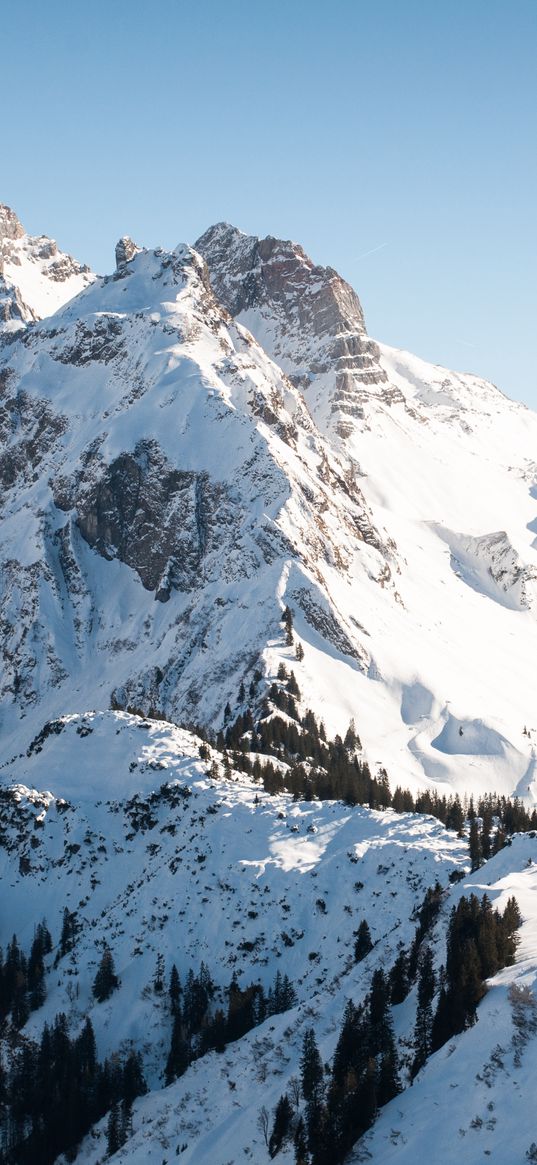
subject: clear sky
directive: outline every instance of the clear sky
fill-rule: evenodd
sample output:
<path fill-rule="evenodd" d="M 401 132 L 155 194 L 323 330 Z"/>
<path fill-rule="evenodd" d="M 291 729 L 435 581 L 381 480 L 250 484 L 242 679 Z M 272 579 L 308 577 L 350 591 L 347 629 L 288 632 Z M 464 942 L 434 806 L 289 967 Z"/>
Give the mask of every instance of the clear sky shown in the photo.
<path fill-rule="evenodd" d="M 112 269 L 114 242 L 125 232 L 146 246 L 193 242 L 209 224 L 224 219 L 251 233 L 298 239 L 316 262 L 333 265 L 357 288 L 371 335 L 440 363 L 485 374 L 508 394 L 537 408 L 536 331 L 537 307 L 537 0 L 196 0 L 16 0 L 2 0 L 1 15 L 3 111 L 0 144 L 0 200 L 12 205 L 30 233 L 46 233 L 101 273 Z"/>

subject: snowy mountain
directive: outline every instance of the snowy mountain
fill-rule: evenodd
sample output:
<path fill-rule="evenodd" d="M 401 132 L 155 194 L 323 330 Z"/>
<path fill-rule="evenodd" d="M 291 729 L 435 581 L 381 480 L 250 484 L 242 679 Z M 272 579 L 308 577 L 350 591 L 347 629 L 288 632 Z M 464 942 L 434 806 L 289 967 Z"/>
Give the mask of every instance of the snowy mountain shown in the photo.
<path fill-rule="evenodd" d="M 94 276 L 87 266 L 82 266 L 69 255 L 59 250 L 55 241 L 44 235 L 36 237 L 27 234 L 13 210 L 4 204 L 0 204 L 0 329 L 5 332 L 18 331 L 23 323 L 31 322 L 50 315 L 92 282 Z"/>
<path fill-rule="evenodd" d="M 293 660 L 304 702 L 322 716 L 330 733 L 342 732 L 354 716 L 369 762 L 385 765 L 392 781 L 416 788 L 428 784 L 533 795 L 533 662 L 536 650 L 536 416 L 476 377 L 448 372 L 368 340 L 358 298 L 333 270 L 315 267 L 296 244 L 254 239 L 222 225 L 209 230 L 194 250 L 144 251 L 121 239 L 114 276 L 96 280 L 54 316 L 27 328 L 0 348 L 0 372 L 4 403 L 0 468 L 3 482 L 1 632 L 5 668 L 0 693 L 6 756 L 55 715 L 111 706 L 155 710 L 176 722 L 221 727 L 227 703 L 235 715 L 245 710 L 237 695 L 259 670 L 270 684 L 280 664 Z M 294 645 L 287 645 L 280 618 L 287 604 L 293 613 Z"/>
<path fill-rule="evenodd" d="M 4 888 L 0 935 L 0 1118 L 6 1072 L 11 1096 L 27 1098 L 30 1079 L 43 1108 L 33 1130 L 12 1101 L 7 1135 L 33 1165 L 31 1136 L 42 1136 L 48 1111 L 61 1127 L 67 1080 L 43 1102 L 43 1059 L 52 1082 L 63 1063 L 82 1074 L 69 1106 L 87 1105 L 63 1147 L 81 1164 L 183 1160 L 198 1165 L 235 1165 L 242 1160 L 335 1165 L 347 1129 L 357 1160 L 462 1162 L 532 1160 L 531 1073 L 537 1029 L 534 876 L 537 787 L 533 678 L 537 639 L 537 416 L 476 376 L 448 371 L 370 339 L 356 292 L 332 269 L 317 267 L 295 242 L 250 237 L 223 223 L 210 228 L 194 246 L 149 250 L 121 238 L 114 273 L 99 279 L 44 238 L 29 238 L 11 209 L 0 207 L 0 359 L 0 647 L 0 856 Z M 454 988 L 452 916 L 476 895 L 460 960 L 476 990 L 469 1011 L 434 1043 L 430 1028 Z M 353 1045 L 370 1049 L 363 1063 L 341 1068 L 341 1032 L 355 1005 Z M 308 1100 L 303 1061 L 311 1030 L 318 1045 L 322 1081 Z M 514 894 L 523 916 L 515 962 L 502 919 Z M 181 1009 L 205 992 L 205 1010 L 178 1025 L 172 966 L 182 983 Z M 417 1066 L 419 1016 L 430 1009 L 426 1053 Z M 386 994 L 384 1015 L 374 1021 L 375 974 Z M 275 1111 L 289 1123 L 277 1146 Z M 67 1162 L 50 1141 L 47 1161 Z M 95 986 L 109 957 L 107 989 Z M 362 1130 L 351 1122 L 371 1102 Z M 423 1003 L 428 964 L 434 993 Z M 300 1148 L 301 1120 L 312 1143 Z M 437 1137 L 438 1108 L 447 1116 Z M 522 797 L 523 809 L 501 798 Z"/>

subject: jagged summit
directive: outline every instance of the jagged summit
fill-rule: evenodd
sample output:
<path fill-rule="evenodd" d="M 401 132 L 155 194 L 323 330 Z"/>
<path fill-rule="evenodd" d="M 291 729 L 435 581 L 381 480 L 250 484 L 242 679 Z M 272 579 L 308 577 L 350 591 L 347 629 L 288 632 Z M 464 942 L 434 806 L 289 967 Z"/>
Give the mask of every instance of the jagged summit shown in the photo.
<path fill-rule="evenodd" d="M 15 212 L 8 205 L 0 204 L 0 331 L 11 333 L 36 320 L 52 314 L 60 307 L 92 282 L 95 277 L 87 265 L 82 265 L 70 255 L 59 250 L 56 242 L 47 236 L 29 236 Z"/>
<path fill-rule="evenodd" d="M 280 633 L 284 601 L 291 601 L 315 640 L 327 636 L 333 651 L 348 656 L 352 667 L 367 671 L 370 655 L 351 619 L 328 597 L 327 584 L 336 562 L 350 564 L 354 555 L 390 589 L 388 551 L 374 528 L 359 486 L 313 424 L 299 392 L 214 296 L 204 258 L 183 244 L 172 252 L 141 250 L 128 263 L 128 278 L 118 273 L 95 282 L 48 321 L 42 321 L 0 358 L 6 405 L 15 421 L 4 436 L 3 459 L 3 621 L 5 727 L 21 712 L 29 728 L 44 699 L 48 715 L 82 706 L 142 706 L 146 700 L 176 721 L 217 722 L 248 670 L 264 670 L 264 653 Z M 338 502 L 333 488 L 339 479 L 343 492 Z M 10 620 L 15 604 L 21 619 Z"/>
<path fill-rule="evenodd" d="M 116 268 L 119 269 L 132 259 L 141 249 L 129 236 L 125 235 L 120 238 L 115 248 Z"/>
<path fill-rule="evenodd" d="M 308 395 L 308 404 L 315 399 L 316 387 L 320 388 L 324 399 L 329 398 L 330 409 L 342 433 L 346 433 L 345 418 L 360 411 L 360 395 L 364 385 L 384 384 L 388 377 L 379 362 L 379 348 L 367 335 L 362 307 L 355 291 L 333 268 L 315 265 L 299 244 L 269 236 L 263 239 L 246 235 L 227 223 L 219 223 L 207 230 L 194 245 L 208 262 L 212 285 L 218 298 L 239 321 L 245 325 L 288 374 Z"/>
<path fill-rule="evenodd" d="M 45 718 L 87 707 L 151 708 L 177 722 L 221 727 L 228 703 L 234 715 L 245 711 L 237 696 L 259 672 L 269 684 L 283 662 L 296 668 L 305 700 L 335 734 L 356 717 L 368 754 L 404 784 L 438 782 L 479 789 L 532 791 L 531 737 L 521 735 L 524 724 L 533 729 L 532 678 L 537 639 L 535 515 L 537 418 L 478 378 L 455 374 L 369 340 L 357 296 L 332 268 L 317 268 L 296 243 L 269 238 L 260 241 L 221 222 L 192 246 L 140 251 L 126 236 L 121 242 L 117 271 L 88 285 L 50 320 L 38 322 L 0 349 L 0 383 L 3 396 L 0 465 L 2 487 L 0 641 L 4 662 L 0 691 L 3 740 L 38 730 Z M 8 214 L 9 248 L 31 246 Z M 285 641 L 281 618 L 285 605 L 293 612 L 293 647 Z M 508 689 L 500 659 L 518 661 Z M 10 311 L 24 312 L 11 286 Z M 464 750 L 450 726 L 463 726 Z"/>
<path fill-rule="evenodd" d="M 0 204 L 0 245 L 9 240 L 13 241 L 24 236 L 24 229 L 20 221 L 15 213 L 10 207 L 5 204 Z"/>

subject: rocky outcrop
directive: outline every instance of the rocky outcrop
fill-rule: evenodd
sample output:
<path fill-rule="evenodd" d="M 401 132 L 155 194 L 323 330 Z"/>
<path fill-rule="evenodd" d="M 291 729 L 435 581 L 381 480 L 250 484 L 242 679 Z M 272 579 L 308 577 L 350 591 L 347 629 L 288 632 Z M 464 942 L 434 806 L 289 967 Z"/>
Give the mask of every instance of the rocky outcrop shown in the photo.
<path fill-rule="evenodd" d="M 220 223 L 211 228 L 194 244 L 207 261 L 212 285 L 218 298 L 239 321 L 243 322 L 309 399 L 312 382 L 328 375 L 332 413 L 360 417 L 362 387 L 371 384 L 383 384 L 388 378 L 379 363 L 379 347 L 367 334 L 361 304 L 354 290 L 333 268 L 316 266 L 298 244 L 269 237 L 262 239 L 244 234 L 228 224 Z"/>
<path fill-rule="evenodd" d="M 5 204 L 0 204 L 0 245 L 9 241 L 13 241 L 22 237 L 25 233 L 22 224 L 13 210 Z"/>
<path fill-rule="evenodd" d="M 17 288 L 9 286 L 0 273 L 0 332 L 5 334 L 17 331 L 35 318 L 33 313 L 22 300 Z M 2 267 L 1 258 L 0 259 L 0 272 Z"/>
<path fill-rule="evenodd" d="M 87 265 L 81 264 L 70 255 L 60 251 L 55 241 L 47 236 L 29 236 L 14 211 L 4 204 L 0 204 L 0 330 L 5 334 L 21 328 L 24 324 L 31 323 L 52 313 L 93 281 L 95 277 Z"/>
<path fill-rule="evenodd" d="M 123 453 L 109 465 L 95 484 L 85 489 L 77 503 L 78 526 L 86 542 L 106 559 L 117 558 L 136 571 L 146 589 L 153 591 L 162 602 L 168 600 L 172 589 L 187 591 L 203 584 L 203 564 L 206 554 L 225 540 L 225 529 L 234 522 L 240 525 L 240 512 L 235 512 L 224 487 L 211 482 L 208 474 L 183 471 L 171 466 L 155 442 L 141 441 L 131 453 Z"/>
<path fill-rule="evenodd" d="M 116 269 L 119 270 L 135 256 L 141 250 L 129 236 L 124 236 L 119 239 L 115 249 Z"/>
<path fill-rule="evenodd" d="M 450 566 L 459 579 L 476 591 L 506 607 L 517 610 L 537 610 L 537 567 L 521 560 L 506 531 L 497 531 L 476 537 L 447 530 L 436 524 L 434 529 L 450 548 Z"/>

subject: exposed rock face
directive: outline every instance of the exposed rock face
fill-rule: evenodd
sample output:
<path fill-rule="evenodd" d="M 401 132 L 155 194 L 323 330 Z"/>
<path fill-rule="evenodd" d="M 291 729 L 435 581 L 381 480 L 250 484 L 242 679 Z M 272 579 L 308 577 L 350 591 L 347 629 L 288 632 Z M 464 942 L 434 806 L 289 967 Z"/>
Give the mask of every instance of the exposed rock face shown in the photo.
<path fill-rule="evenodd" d="M 330 398 L 333 413 L 356 415 L 360 413 L 360 394 L 364 385 L 384 383 L 388 378 L 379 363 L 379 347 L 367 335 L 362 308 L 355 292 L 333 268 L 316 266 L 298 244 L 269 237 L 262 239 L 244 234 L 228 224 L 216 224 L 194 244 L 207 261 L 213 288 L 218 298 L 238 320 L 246 325 L 297 385 L 306 391 L 315 378 L 330 375 Z"/>
<path fill-rule="evenodd" d="M 0 329 L 5 334 L 18 330 L 24 325 L 51 314 L 95 279 L 88 267 L 77 262 L 72 256 L 60 251 L 55 241 L 45 236 L 28 236 L 14 211 L 4 204 L 0 204 L 0 281 Z"/>
<path fill-rule="evenodd" d="M 124 236 L 119 239 L 115 249 L 116 267 L 118 270 L 131 260 L 140 250 L 140 249 L 129 236 Z"/>
<path fill-rule="evenodd" d="M 0 333 L 4 333 L 16 331 L 25 326 L 25 324 L 35 319 L 33 312 L 23 302 L 17 289 L 9 286 L 0 273 Z M 0 258 L 0 272 L 2 266 Z"/>
<path fill-rule="evenodd" d="M 521 560 L 506 531 L 498 531 L 475 537 L 446 530 L 438 525 L 437 532 L 450 548 L 450 565 L 456 576 L 473 589 L 509 608 L 516 610 L 537 610 L 537 567 Z"/>
<path fill-rule="evenodd" d="M 203 562 L 206 554 L 224 540 L 224 528 L 233 521 L 240 523 L 240 512 L 234 512 L 224 487 L 210 481 L 208 473 L 187 472 L 176 469 L 168 463 L 156 442 L 141 441 L 132 453 L 124 453 L 111 464 L 94 486 L 84 492 L 77 506 L 79 528 L 86 541 L 107 559 L 116 557 L 137 572 L 145 588 L 156 592 L 156 597 L 164 601 L 169 599 L 172 588 L 188 591 L 203 583 Z"/>
<path fill-rule="evenodd" d="M 12 241 L 21 238 L 25 233 L 22 224 L 13 210 L 5 204 L 0 204 L 0 243 L 10 240 Z"/>

